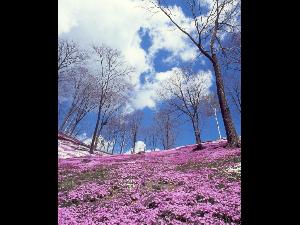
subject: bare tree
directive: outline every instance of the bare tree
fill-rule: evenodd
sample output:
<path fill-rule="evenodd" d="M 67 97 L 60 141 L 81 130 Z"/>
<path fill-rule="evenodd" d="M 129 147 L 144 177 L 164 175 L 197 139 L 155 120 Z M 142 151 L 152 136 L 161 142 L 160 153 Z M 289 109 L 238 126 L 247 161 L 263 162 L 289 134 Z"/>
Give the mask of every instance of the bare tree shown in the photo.
<path fill-rule="evenodd" d="M 64 95 L 68 98 L 71 103 L 66 113 L 59 129 L 61 131 L 68 132 L 71 136 L 78 124 L 86 115 L 89 112 L 95 108 L 94 94 L 95 90 L 94 82 L 93 78 L 88 71 L 88 69 L 84 67 L 74 67 L 72 70 L 68 71 L 68 78 L 69 76 L 68 82 L 63 82 L 63 87 L 60 87 L 59 90 L 62 89 L 68 90 L 64 93 L 60 93 L 64 91 L 63 90 L 58 94 Z"/>
<path fill-rule="evenodd" d="M 98 89 L 97 100 L 97 116 L 95 128 L 93 133 L 92 142 L 90 148 L 90 153 L 93 153 L 97 147 L 97 143 L 100 135 L 103 128 L 108 122 L 111 117 L 123 106 L 124 106 L 128 91 L 129 89 L 130 91 L 128 75 L 133 72 L 133 68 L 128 66 L 124 61 L 119 51 L 104 45 L 99 46 L 93 46 L 93 51 L 95 58 L 97 66 L 95 67 L 94 72 Z"/>
<path fill-rule="evenodd" d="M 155 131 L 156 133 L 156 137 L 160 142 L 164 149 L 170 149 L 175 146 L 176 139 L 177 135 L 177 130 L 178 123 L 172 113 L 172 110 L 167 108 L 161 108 L 156 114 L 154 117 L 154 126 L 156 127 Z"/>
<path fill-rule="evenodd" d="M 236 76 L 228 76 L 225 81 L 225 88 L 227 95 L 229 95 L 230 98 L 237 111 L 241 114 L 241 83 L 240 76 L 238 75 Z"/>
<path fill-rule="evenodd" d="M 149 126 L 142 129 L 142 131 L 144 138 L 144 144 L 145 142 L 147 147 L 152 151 L 154 151 L 158 146 L 159 133 L 156 125 L 154 121 Z"/>
<path fill-rule="evenodd" d="M 127 116 L 128 118 L 128 124 L 130 132 L 131 138 L 131 146 L 133 150 L 133 153 L 135 153 L 135 145 L 137 141 L 138 136 L 140 129 L 143 116 L 143 112 L 139 110 L 133 112 Z"/>
<path fill-rule="evenodd" d="M 235 108 L 241 115 L 241 79 L 240 75 L 241 67 L 241 33 L 242 32 L 238 31 L 236 32 L 230 33 L 228 40 L 224 45 L 226 50 L 222 55 L 221 60 L 223 61 L 221 61 L 225 68 L 230 71 L 226 76 L 224 80 L 225 82 L 225 89 L 227 96 L 229 96 L 232 103 L 235 107 Z"/>
<path fill-rule="evenodd" d="M 77 64 L 80 63 L 83 58 L 83 56 L 79 49 L 78 45 L 75 42 L 66 40 L 64 39 L 59 39 L 58 42 L 58 71 L 68 67 L 73 64 Z"/>
<path fill-rule="evenodd" d="M 228 70 L 230 69 L 236 71 L 241 71 L 241 33 L 238 29 L 238 31 L 230 33 L 227 35 L 229 36 L 223 46 L 223 51 L 221 55 L 220 56 L 222 65 Z"/>
<path fill-rule="evenodd" d="M 111 146 L 111 153 L 113 154 L 115 150 L 116 146 L 118 142 L 118 138 L 119 138 L 121 132 L 120 127 L 120 122 L 119 115 L 116 115 L 107 123 L 103 130 L 103 136 L 107 141 L 108 142 L 107 149 L 110 149 Z"/>
<path fill-rule="evenodd" d="M 166 83 L 162 85 L 161 95 L 163 99 L 167 101 L 168 105 L 174 109 L 182 113 L 188 117 L 193 127 L 196 142 L 198 150 L 202 149 L 199 122 L 200 124 L 200 117 L 199 115 L 201 107 L 201 103 L 208 94 L 210 78 L 208 74 L 195 74 L 190 68 L 184 69 L 175 70 L 172 76 Z"/>
<path fill-rule="evenodd" d="M 84 62 L 87 58 L 88 58 L 86 53 L 81 49 L 79 48 L 78 44 L 72 41 L 64 39 L 59 39 L 58 42 L 58 80 L 59 82 L 64 80 L 67 79 L 65 76 L 67 70 L 71 68 L 73 66 L 77 66 Z"/>
<path fill-rule="evenodd" d="M 111 119 L 120 111 L 125 104 L 125 98 L 121 98 L 124 96 L 119 95 L 122 90 L 118 90 L 117 92 L 110 92 L 109 97 L 107 97 L 106 102 L 106 103 L 102 105 L 101 113 L 99 119 L 100 117 L 100 124 L 98 128 L 98 132 L 96 134 L 97 137 L 100 137 L 102 131 L 104 127 L 106 127 Z M 95 149 L 96 149 L 98 142 L 99 138 L 97 138 L 95 142 Z"/>
<path fill-rule="evenodd" d="M 241 146 L 239 140 L 231 115 L 227 102 L 224 87 L 221 69 L 218 56 L 219 53 L 225 50 L 222 45 L 222 40 L 221 35 L 225 34 L 229 31 L 234 31 L 239 27 L 238 20 L 240 9 L 240 0 L 212 0 L 212 4 L 207 7 L 203 3 L 203 1 L 189 0 L 183 1 L 188 7 L 193 19 L 194 29 L 186 29 L 181 21 L 176 21 L 176 16 L 172 13 L 172 9 L 168 6 L 167 1 L 161 0 L 157 0 L 155 1 L 150 1 L 154 6 L 149 8 L 153 13 L 153 9 L 158 10 L 168 17 L 171 23 L 179 30 L 188 37 L 204 57 L 205 57 L 210 61 L 213 67 L 216 80 L 217 92 L 223 120 L 228 141 L 228 146 L 233 147 Z"/>
<path fill-rule="evenodd" d="M 87 86 L 84 90 L 82 94 L 82 99 L 79 103 L 76 109 L 76 112 L 72 121 L 69 125 L 67 129 L 67 133 L 71 136 L 73 135 L 80 121 L 82 121 L 85 116 L 90 112 L 95 109 L 96 105 L 94 99 L 93 92 L 90 90 L 88 89 L 92 88 L 91 86 Z"/>
<path fill-rule="evenodd" d="M 73 87 L 70 88 L 70 84 L 73 85 L 78 85 L 74 83 L 74 77 L 76 77 L 76 73 L 81 73 L 80 68 L 84 68 L 83 64 L 88 58 L 88 56 L 84 50 L 79 48 L 78 44 L 72 41 L 60 38 L 58 41 L 58 87 L 59 97 L 63 97 L 68 91 L 70 96 L 70 90 L 74 91 Z M 74 111 L 74 101 L 71 107 L 66 114 L 62 126 L 64 127 L 72 115 Z M 60 113 L 62 110 L 62 106 L 60 103 L 58 107 Z M 73 95 L 78 93 L 79 91 L 78 89 Z M 75 98 L 72 99 L 76 101 L 76 96 Z M 80 82 L 82 81 L 77 81 Z"/>
<path fill-rule="evenodd" d="M 119 153 L 122 154 L 124 151 L 125 146 L 128 144 L 129 140 L 130 133 L 129 128 L 129 124 L 126 115 L 121 114 L 116 118 L 117 122 L 117 136 L 116 141 L 120 149 Z"/>

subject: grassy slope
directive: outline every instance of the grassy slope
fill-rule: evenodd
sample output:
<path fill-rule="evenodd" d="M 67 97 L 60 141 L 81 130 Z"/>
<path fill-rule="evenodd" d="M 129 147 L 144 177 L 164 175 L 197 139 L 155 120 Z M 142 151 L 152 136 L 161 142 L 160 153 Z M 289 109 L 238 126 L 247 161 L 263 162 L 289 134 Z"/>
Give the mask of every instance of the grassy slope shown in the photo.
<path fill-rule="evenodd" d="M 205 143 L 206 148 L 201 151 L 193 151 L 193 145 L 171 150 L 133 155 L 126 155 L 83 157 L 59 160 L 59 194 L 58 198 L 59 208 L 59 224 L 230 224 L 240 224 L 240 171 L 233 168 L 240 165 L 240 149 L 225 149 L 224 141 L 216 143 Z"/>

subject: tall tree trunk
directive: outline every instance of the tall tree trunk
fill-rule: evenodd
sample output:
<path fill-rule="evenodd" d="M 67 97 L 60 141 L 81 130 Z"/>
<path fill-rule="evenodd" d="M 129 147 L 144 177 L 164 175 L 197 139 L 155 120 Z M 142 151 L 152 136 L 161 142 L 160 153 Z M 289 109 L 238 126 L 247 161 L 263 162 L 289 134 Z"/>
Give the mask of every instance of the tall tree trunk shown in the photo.
<path fill-rule="evenodd" d="M 72 128 L 71 127 L 70 135 L 71 137 L 74 132 L 79 122 L 80 121 L 75 121 L 75 122 Z"/>
<path fill-rule="evenodd" d="M 93 134 L 92 142 L 90 148 L 90 154 L 93 154 L 94 153 L 94 149 L 96 148 L 94 148 L 95 142 L 95 140 L 97 136 L 97 132 L 98 130 L 99 124 L 101 113 L 101 104 L 98 109 L 98 112 L 96 124 Z"/>
<path fill-rule="evenodd" d="M 78 101 L 76 99 L 77 94 L 76 94 L 73 99 L 70 107 L 67 114 L 66 115 L 63 122 L 60 127 L 59 130 L 62 131 L 63 131 L 63 129 L 68 121 L 69 121 L 70 118 L 76 110 L 76 105 Z"/>
<path fill-rule="evenodd" d="M 170 132 L 169 125 L 169 115 L 167 115 L 167 125 L 165 126 L 167 126 L 166 130 L 167 128 L 166 133 L 166 149 L 169 149 L 169 130 Z"/>
<path fill-rule="evenodd" d="M 166 149 L 165 141 L 163 139 L 162 144 L 165 151 Z"/>
<path fill-rule="evenodd" d="M 104 126 L 104 124 L 103 119 L 100 124 L 100 128 L 98 125 L 98 130 L 96 134 L 96 138 L 94 144 L 94 150 L 96 150 L 98 145 L 99 140 L 101 133 L 102 130 Z M 103 142 L 104 144 L 104 140 L 102 138 L 101 143 Z M 103 144 L 101 144 L 101 147 L 105 145 Z"/>
<path fill-rule="evenodd" d="M 77 113 L 75 121 L 72 128 L 70 132 L 70 134 L 71 136 L 77 127 L 80 121 L 84 118 L 85 118 L 85 117 L 89 111 L 90 110 L 86 111 L 82 113 L 82 111 L 79 115 L 79 112 Z"/>
<path fill-rule="evenodd" d="M 72 115 L 72 111 L 73 111 L 71 108 L 65 117 L 64 120 L 59 129 L 61 131 L 63 131 L 63 129 L 68 121 L 71 115 Z"/>
<path fill-rule="evenodd" d="M 134 155 L 135 153 L 135 146 L 137 138 L 137 131 L 134 131 L 133 136 L 133 141 L 132 145 L 133 151 L 132 149 Z"/>
<path fill-rule="evenodd" d="M 68 135 L 71 136 L 70 132 L 74 123 L 76 119 L 74 116 L 72 118 L 71 116 L 67 123 L 65 127 L 64 128 L 63 132 Z"/>
<path fill-rule="evenodd" d="M 120 148 L 120 154 L 124 153 L 123 152 L 124 144 L 122 141 Z"/>
<path fill-rule="evenodd" d="M 112 154 L 113 154 L 115 149 L 116 143 L 116 141 L 114 140 L 112 148 Z"/>
<path fill-rule="evenodd" d="M 166 132 L 166 137 L 165 142 L 164 149 L 167 150 L 169 146 L 169 138 L 168 129 Z"/>
<path fill-rule="evenodd" d="M 98 129 L 95 142 L 94 145 L 94 149 L 98 149 L 97 148 L 100 136 L 103 126 L 103 120 L 100 125 L 100 127 L 98 127 Z"/>
<path fill-rule="evenodd" d="M 195 139 L 197 146 L 196 150 L 197 148 L 197 150 L 201 150 L 203 147 L 201 143 L 200 130 L 198 124 L 198 120 L 197 122 L 195 118 L 192 118 L 192 123 L 194 131 Z"/>
<path fill-rule="evenodd" d="M 120 154 L 122 154 L 125 144 L 125 135 L 122 134 L 121 139 L 120 150 Z"/>
<path fill-rule="evenodd" d="M 111 145 L 112 144 L 108 141 L 107 143 L 106 152 L 109 152 L 109 149 Z"/>
<path fill-rule="evenodd" d="M 69 135 L 72 136 L 79 123 L 83 118 L 84 117 L 79 118 L 81 117 L 76 116 L 76 118 L 71 129 L 70 128 L 70 132 Z"/>
<path fill-rule="evenodd" d="M 217 93 L 218 97 L 222 116 L 224 124 L 227 137 L 228 145 L 230 147 L 240 147 L 240 145 L 237 133 L 234 126 L 230 112 L 226 99 L 222 77 L 222 76 L 220 68 L 216 54 L 212 54 L 213 64 L 216 79 Z"/>

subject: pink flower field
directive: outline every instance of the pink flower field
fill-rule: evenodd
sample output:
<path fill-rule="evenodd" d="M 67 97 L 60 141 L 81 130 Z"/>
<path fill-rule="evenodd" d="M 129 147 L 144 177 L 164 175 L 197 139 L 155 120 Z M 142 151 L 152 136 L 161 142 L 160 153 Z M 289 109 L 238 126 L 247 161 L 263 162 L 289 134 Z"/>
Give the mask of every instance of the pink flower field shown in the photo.
<path fill-rule="evenodd" d="M 241 208 L 240 189 L 240 167 L 241 157 L 239 148 L 232 149 L 224 148 L 226 141 L 204 143 L 205 149 L 198 151 L 193 151 L 194 145 L 180 147 L 175 149 L 131 155 L 95 156 L 86 156 L 64 159 L 59 159 L 58 166 L 58 221 L 60 225 L 69 224 L 117 224 L 121 225 L 132 224 L 140 225 L 179 224 L 241 224 L 240 212 Z"/>

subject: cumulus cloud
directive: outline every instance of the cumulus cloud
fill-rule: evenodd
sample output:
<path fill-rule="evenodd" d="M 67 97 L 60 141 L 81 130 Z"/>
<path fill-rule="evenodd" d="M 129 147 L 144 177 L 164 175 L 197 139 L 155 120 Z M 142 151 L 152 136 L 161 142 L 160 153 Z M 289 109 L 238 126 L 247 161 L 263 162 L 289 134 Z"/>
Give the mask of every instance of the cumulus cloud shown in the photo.
<path fill-rule="evenodd" d="M 84 1 L 76 0 L 72 0 L 72 4 L 67 0 L 59 0 L 60 4 L 62 7 L 58 22 L 59 26 L 59 33 L 61 37 L 72 39 L 87 47 L 91 44 L 99 44 L 103 43 L 109 46 L 120 50 L 125 57 L 126 61 L 136 68 L 136 73 L 133 74 L 132 79 L 136 84 L 139 80 L 139 74 L 150 69 L 150 68 L 145 51 L 140 47 L 141 39 L 137 31 L 143 26 L 140 22 L 142 15 L 134 2 L 129 0 L 120 1 L 114 0 L 88 0 Z M 73 21 L 72 23 L 68 21 Z"/>
<path fill-rule="evenodd" d="M 146 148 L 146 144 L 142 141 L 137 141 L 135 144 L 135 153 L 144 152 Z"/>
<path fill-rule="evenodd" d="M 152 87 L 157 82 L 155 69 L 153 65 L 153 61 L 161 49 L 170 52 L 170 56 L 165 59 L 166 62 L 172 62 L 177 60 L 188 61 L 195 59 L 197 55 L 196 48 L 192 47 L 189 39 L 183 34 L 172 26 L 166 16 L 161 13 L 151 16 L 142 6 L 147 7 L 148 2 L 143 2 L 135 0 L 84 0 L 59 0 L 58 5 L 58 33 L 61 38 L 71 39 L 86 47 L 92 44 L 99 44 L 103 43 L 109 46 L 120 50 L 124 56 L 126 61 L 135 67 L 135 71 L 132 75 L 131 80 L 135 87 L 135 95 L 133 96 L 131 108 L 140 109 L 147 107 L 153 108 L 156 104 Z M 191 30 L 193 25 L 191 19 L 185 16 L 180 7 L 175 5 L 171 7 L 176 17 L 176 21 L 188 31 Z M 148 32 L 151 42 L 148 53 L 141 47 L 142 37 L 142 33 Z M 144 84 L 140 83 L 140 77 L 142 73 L 149 73 L 155 80 Z"/>
<path fill-rule="evenodd" d="M 58 35 L 61 35 L 62 33 L 66 33 L 70 31 L 72 27 L 76 26 L 77 25 L 76 14 L 78 6 L 76 5 L 76 1 L 70 0 L 64 0 L 62 1 L 58 1 Z"/>
<path fill-rule="evenodd" d="M 197 51 L 192 44 L 185 34 L 184 34 L 173 26 L 165 15 L 159 14 L 158 15 L 154 26 L 150 26 L 149 34 L 152 39 L 152 44 L 149 49 L 149 53 L 152 58 L 161 50 L 167 50 L 172 54 L 164 61 L 169 62 L 176 60 L 174 59 L 179 59 L 185 62 L 186 61 L 194 60 L 197 54 Z M 173 15 L 175 15 L 176 21 L 179 25 L 189 32 L 193 29 L 193 24 L 191 19 L 185 16 L 181 8 L 176 6 L 169 7 Z"/>
<path fill-rule="evenodd" d="M 135 144 L 134 152 L 135 154 L 138 153 L 142 152 L 146 152 L 146 144 L 142 141 L 137 141 Z M 132 153 L 132 148 L 129 149 L 129 150 L 124 153 L 125 154 L 132 154 L 133 152 Z"/>
<path fill-rule="evenodd" d="M 164 92 L 163 88 L 169 84 L 170 79 L 177 79 L 180 74 L 180 68 L 176 67 L 171 68 L 173 69 L 163 72 L 159 72 L 154 75 L 154 80 L 145 83 L 141 92 L 137 94 L 133 102 L 137 104 L 133 106 L 137 108 L 137 109 L 141 109 L 145 107 L 149 107 L 150 108 L 155 109 L 156 103 L 164 100 L 168 94 Z M 185 84 L 184 90 L 193 89 L 193 87 L 201 86 L 203 89 L 203 94 L 205 95 L 209 94 L 211 87 L 213 83 L 213 76 L 210 70 L 203 71 L 205 70 L 199 70 L 193 77 L 187 81 L 182 82 Z M 164 93 L 164 97 L 162 97 L 162 93 Z M 172 98 L 171 94 L 168 98 Z M 184 77 L 179 79 L 185 79 Z"/>
<path fill-rule="evenodd" d="M 145 84 L 147 85 L 143 85 L 143 86 L 141 89 L 137 90 L 132 102 L 132 105 L 134 109 L 142 109 L 146 107 L 153 108 L 156 106 L 155 97 L 155 91 L 153 88 L 154 85 L 150 84 Z"/>

